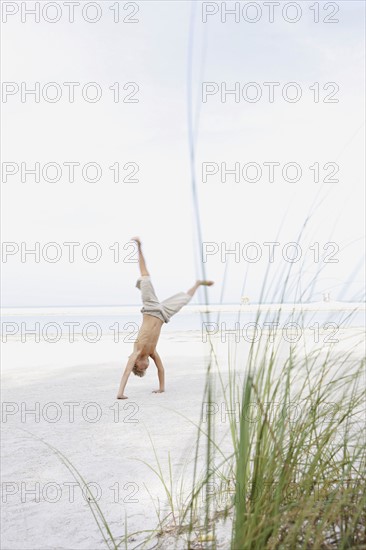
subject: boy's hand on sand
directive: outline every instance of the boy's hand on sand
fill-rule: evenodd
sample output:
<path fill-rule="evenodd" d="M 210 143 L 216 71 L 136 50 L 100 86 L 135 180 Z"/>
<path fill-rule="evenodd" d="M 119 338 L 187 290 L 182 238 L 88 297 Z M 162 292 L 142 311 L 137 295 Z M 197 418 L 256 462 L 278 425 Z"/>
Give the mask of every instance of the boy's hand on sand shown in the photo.
<path fill-rule="evenodd" d="M 117 399 L 128 399 L 128 397 L 123 395 L 121 396 L 117 396 Z"/>
<path fill-rule="evenodd" d="M 161 390 L 160 389 L 156 390 L 153 390 L 152 393 L 164 393 L 165 390 Z"/>

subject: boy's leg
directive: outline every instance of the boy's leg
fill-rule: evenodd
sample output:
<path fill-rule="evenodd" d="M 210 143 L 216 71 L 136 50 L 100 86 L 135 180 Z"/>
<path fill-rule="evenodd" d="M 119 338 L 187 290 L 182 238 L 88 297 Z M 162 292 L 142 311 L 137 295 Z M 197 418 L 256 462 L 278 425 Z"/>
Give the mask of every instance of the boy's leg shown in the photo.
<path fill-rule="evenodd" d="M 146 265 L 145 259 L 141 247 L 141 243 L 140 238 L 136 237 L 131 240 L 136 242 L 138 248 L 140 276 L 141 277 L 137 280 L 136 287 L 141 290 L 141 294 L 143 305 L 141 312 L 144 313 L 152 312 L 156 313 L 161 311 L 161 306 L 151 282 L 150 275 Z M 165 320 L 159 313 L 158 317 L 163 321 Z"/>
<path fill-rule="evenodd" d="M 192 295 L 185 292 L 180 292 L 162 301 L 161 304 L 164 314 L 165 318 L 165 322 L 169 322 L 170 318 L 177 313 L 183 306 L 187 305 L 192 298 Z"/>
<path fill-rule="evenodd" d="M 192 298 L 198 288 L 202 285 L 205 286 L 211 286 L 214 284 L 213 281 L 205 281 L 197 280 L 194 286 L 187 291 L 187 295 L 188 293 Z"/>
<path fill-rule="evenodd" d="M 148 276 L 150 275 L 147 269 L 147 268 L 141 245 L 141 241 L 138 237 L 134 237 L 132 240 L 136 242 L 138 250 L 138 255 L 139 267 L 141 276 Z"/>
<path fill-rule="evenodd" d="M 202 285 L 206 286 L 210 286 L 214 283 L 211 281 L 196 281 L 195 285 L 186 292 L 181 292 L 161 302 L 164 312 L 166 316 L 166 322 L 168 322 L 172 316 L 176 314 L 183 306 L 187 305 L 192 298 L 198 287 Z"/>

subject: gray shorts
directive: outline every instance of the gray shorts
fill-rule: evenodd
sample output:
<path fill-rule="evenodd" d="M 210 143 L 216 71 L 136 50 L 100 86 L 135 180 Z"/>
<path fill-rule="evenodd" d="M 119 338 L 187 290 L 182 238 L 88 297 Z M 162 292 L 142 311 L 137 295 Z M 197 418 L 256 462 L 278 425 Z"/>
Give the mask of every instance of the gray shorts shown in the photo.
<path fill-rule="evenodd" d="M 192 296 L 184 292 L 181 292 L 172 296 L 161 302 L 158 300 L 153 287 L 150 276 L 142 276 L 137 280 L 136 287 L 140 289 L 142 298 L 143 306 L 141 312 L 157 317 L 164 323 L 168 323 L 171 317 L 175 314 L 185 305 L 191 300 Z"/>

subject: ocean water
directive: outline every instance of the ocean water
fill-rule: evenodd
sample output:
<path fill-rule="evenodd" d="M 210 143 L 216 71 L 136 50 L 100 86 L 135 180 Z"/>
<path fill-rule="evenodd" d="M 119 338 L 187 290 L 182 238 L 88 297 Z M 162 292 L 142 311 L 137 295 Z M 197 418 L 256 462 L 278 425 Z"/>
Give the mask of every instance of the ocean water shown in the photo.
<path fill-rule="evenodd" d="M 219 334 L 226 331 L 246 333 L 256 330 L 265 331 L 279 329 L 294 328 L 316 330 L 327 330 L 365 327 L 365 304 L 319 303 L 302 306 L 287 304 L 281 306 L 274 304 L 241 306 L 233 305 L 187 306 L 162 327 L 165 333 L 179 332 L 209 334 Z M 120 334 L 131 335 L 131 343 L 142 322 L 140 306 L 36 308 L 8 308 L 2 310 L 1 321 L 2 342 L 13 340 L 34 341 L 38 338 L 53 341 L 68 339 L 78 335 L 83 335 L 88 339 L 108 337 L 112 338 Z"/>

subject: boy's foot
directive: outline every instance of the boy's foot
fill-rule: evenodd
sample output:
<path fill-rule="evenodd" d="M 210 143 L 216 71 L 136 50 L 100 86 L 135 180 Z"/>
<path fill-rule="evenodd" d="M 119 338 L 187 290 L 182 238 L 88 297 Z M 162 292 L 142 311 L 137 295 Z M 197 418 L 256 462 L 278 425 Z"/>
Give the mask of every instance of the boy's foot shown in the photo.
<path fill-rule="evenodd" d="M 211 286 L 215 283 L 213 281 L 201 280 L 197 282 L 199 283 L 199 284 L 203 286 Z"/>

